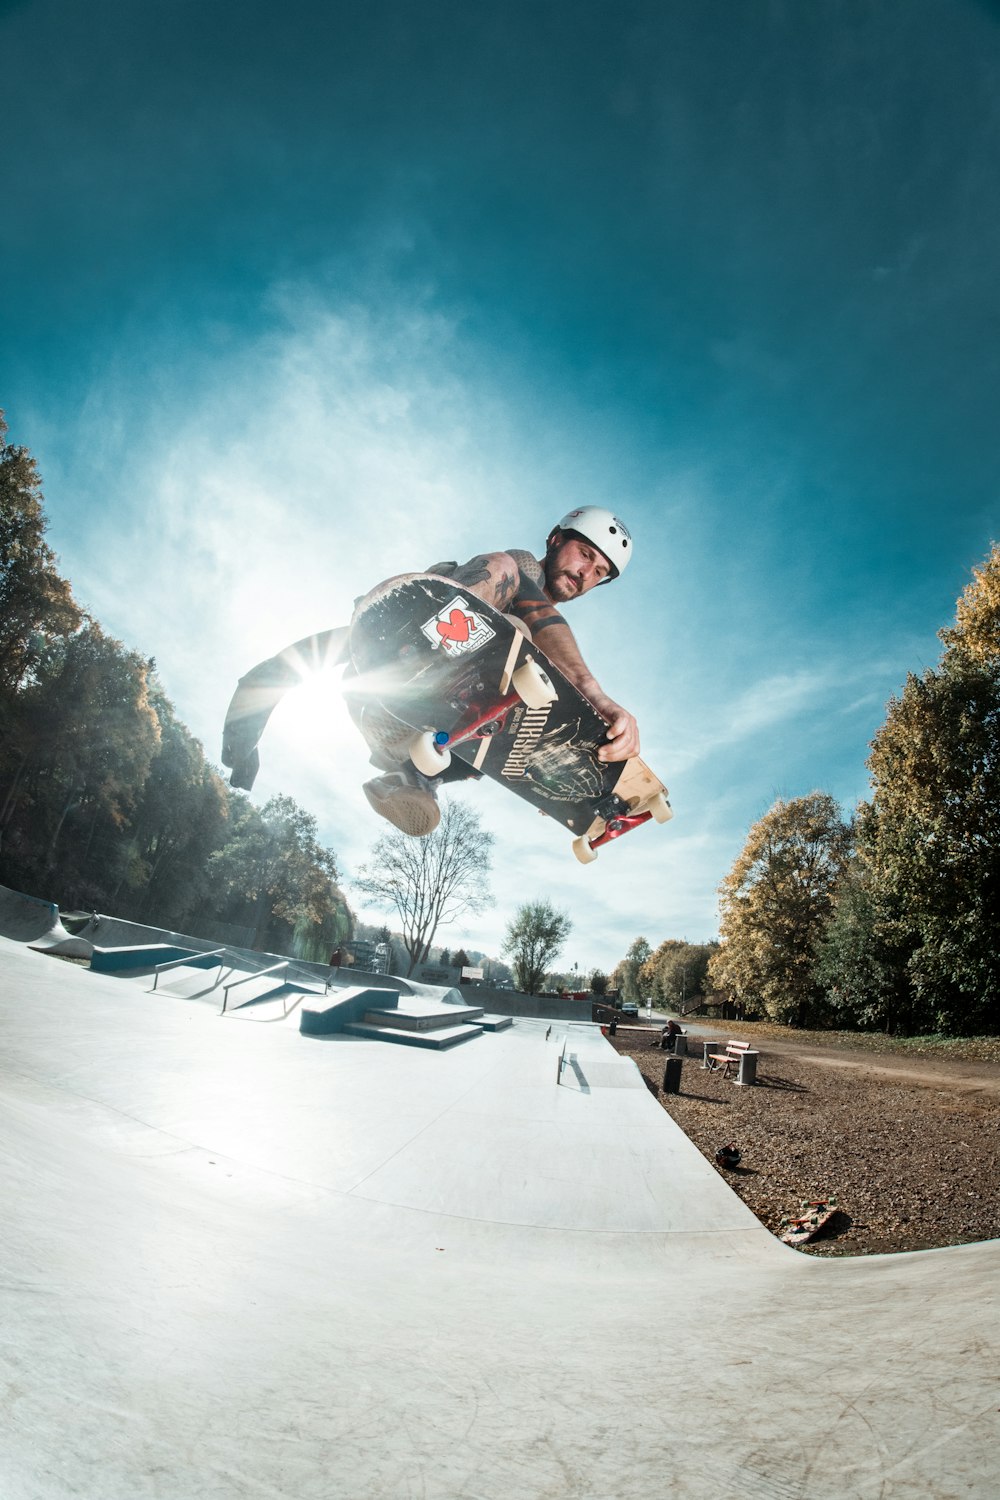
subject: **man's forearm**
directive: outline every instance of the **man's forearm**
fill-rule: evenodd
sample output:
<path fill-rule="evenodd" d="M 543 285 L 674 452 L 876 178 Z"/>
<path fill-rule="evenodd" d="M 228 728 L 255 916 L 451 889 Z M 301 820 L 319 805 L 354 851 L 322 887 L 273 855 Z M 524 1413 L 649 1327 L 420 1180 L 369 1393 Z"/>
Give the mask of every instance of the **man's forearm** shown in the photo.
<path fill-rule="evenodd" d="M 640 743 L 637 723 L 631 714 L 607 696 L 583 660 L 572 633 L 563 621 L 542 631 L 540 640 L 536 632 L 535 643 L 548 658 L 592 705 L 600 716 L 608 723 L 608 743 L 597 753 L 601 761 L 623 761 L 639 753 Z"/>
<path fill-rule="evenodd" d="M 596 679 L 585 663 L 572 632 L 561 617 L 553 610 L 551 618 L 542 619 L 533 625 L 528 621 L 534 643 L 560 670 L 567 679 L 586 697 L 593 702 L 604 696 Z"/>

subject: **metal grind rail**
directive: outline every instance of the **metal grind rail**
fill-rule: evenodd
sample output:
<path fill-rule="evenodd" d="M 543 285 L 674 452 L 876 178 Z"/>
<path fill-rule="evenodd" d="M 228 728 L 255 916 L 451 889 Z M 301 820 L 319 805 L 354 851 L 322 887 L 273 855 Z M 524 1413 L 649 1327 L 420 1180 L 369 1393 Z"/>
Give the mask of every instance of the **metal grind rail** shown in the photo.
<path fill-rule="evenodd" d="M 556 1085 L 561 1085 L 563 1071 L 567 1065 L 566 1058 L 570 1031 L 575 1029 L 587 1032 L 592 1032 L 595 1026 L 591 1023 L 583 1023 L 571 1021 L 567 1023 L 567 1028 L 557 1066 Z M 576 1054 L 572 1053 L 570 1057 L 570 1065 L 574 1064 L 576 1060 Z"/>
<path fill-rule="evenodd" d="M 160 974 L 177 967 L 192 965 L 192 960 L 215 957 L 222 955 L 227 951 L 224 947 L 209 951 L 200 952 L 156 965 L 154 972 L 154 982 L 152 988 L 156 990 Z M 219 968 L 221 977 L 222 964 Z"/>
<path fill-rule="evenodd" d="M 268 968 L 247 975 L 241 979 L 224 986 L 224 999 L 221 1014 L 225 1014 L 227 1009 L 230 990 L 255 980 L 261 979 L 269 975 L 279 973 L 287 973 L 289 966 L 289 961 L 284 961 Z"/>

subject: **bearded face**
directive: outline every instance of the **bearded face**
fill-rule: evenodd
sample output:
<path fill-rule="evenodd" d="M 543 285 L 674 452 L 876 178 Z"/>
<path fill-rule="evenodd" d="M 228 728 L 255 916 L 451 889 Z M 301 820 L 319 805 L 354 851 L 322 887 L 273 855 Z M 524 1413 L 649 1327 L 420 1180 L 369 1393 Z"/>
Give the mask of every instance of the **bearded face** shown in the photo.
<path fill-rule="evenodd" d="M 547 595 L 555 602 L 567 602 L 582 595 L 612 576 L 612 570 L 609 561 L 599 549 L 587 540 L 572 533 L 556 530 L 550 535 L 544 563 Z"/>

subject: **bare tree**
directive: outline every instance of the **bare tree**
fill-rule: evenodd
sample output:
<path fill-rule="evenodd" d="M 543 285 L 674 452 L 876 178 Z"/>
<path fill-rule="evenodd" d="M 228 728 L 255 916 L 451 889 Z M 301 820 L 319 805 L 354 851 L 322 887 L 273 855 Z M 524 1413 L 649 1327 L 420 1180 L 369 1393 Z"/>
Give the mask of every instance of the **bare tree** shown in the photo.
<path fill-rule="evenodd" d="M 400 832 L 384 836 L 376 842 L 369 861 L 360 868 L 354 883 L 370 903 L 396 908 L 410 961 L 408 973 L 427 958 L 438 928 L 466 913 L 484 911 L 492 899 L 488 884 L 494 837 L 483 829 L 478 813 L 461 801 L 451 800 L 444 803 L 441 821 L 435 832 L 426 837 L 411 837 Z"/>

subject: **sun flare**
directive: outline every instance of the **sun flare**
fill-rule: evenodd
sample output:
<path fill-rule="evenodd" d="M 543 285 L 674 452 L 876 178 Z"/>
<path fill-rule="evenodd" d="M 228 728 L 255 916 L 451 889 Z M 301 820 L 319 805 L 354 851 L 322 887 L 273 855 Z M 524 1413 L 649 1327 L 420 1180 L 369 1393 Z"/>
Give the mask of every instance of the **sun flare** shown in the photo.
<path fill-rule="evenodd" d="M 342 691 L 342 674 L 338 668 L 321 668 L 305 675 L 303 681 L 289 690 L 274 711 L 269 729 L 275 740 L 293 743 L 299 751 L 308 752 L 318 758 L 327 758 L 332 748 L 357 744 L 360 740 L 359 733 L 350 716 Z"/>

